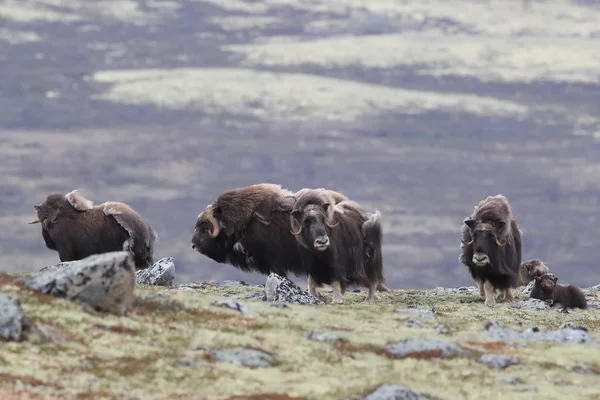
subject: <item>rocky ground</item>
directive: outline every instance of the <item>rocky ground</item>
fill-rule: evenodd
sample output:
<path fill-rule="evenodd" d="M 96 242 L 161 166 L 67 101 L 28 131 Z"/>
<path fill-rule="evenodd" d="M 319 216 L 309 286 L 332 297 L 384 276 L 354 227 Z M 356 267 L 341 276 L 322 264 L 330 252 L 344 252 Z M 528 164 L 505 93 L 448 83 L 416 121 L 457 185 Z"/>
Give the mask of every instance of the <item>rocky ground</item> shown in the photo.
<path fill-rule="evenodd" d="M 348 292 L 348 304 L 331 305 L 331 293 L 323 288 L 323 303 L 286 280 L 271 275 L 265 285 L 249 285 L 239 281 L 213 281 L 172 285 L 175 266 L 170 258 L 159 261 L 152 271 L 134 274 L 130 257 L 120 252 L 47 268 L 36 274 L 0 275 L 0 396 L 4 399 L 85 398 L 154 399 L 371 399 L 565 399 L 599 399 L 600 286 L 584 289 L 590 309 L 565 312 L 531 300 L 519 289 L 514 305 L 499 303 L 493 309 L 484 306 L 474 287 L 383 291 L 377 304 L 364 304 L 365 293 Z"/>

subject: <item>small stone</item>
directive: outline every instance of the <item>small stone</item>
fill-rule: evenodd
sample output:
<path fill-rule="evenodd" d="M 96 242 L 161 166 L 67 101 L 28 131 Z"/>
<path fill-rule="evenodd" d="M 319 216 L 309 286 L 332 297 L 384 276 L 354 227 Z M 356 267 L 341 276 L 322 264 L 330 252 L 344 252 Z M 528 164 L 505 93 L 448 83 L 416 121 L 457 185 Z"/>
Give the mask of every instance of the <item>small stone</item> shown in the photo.
<path fill-rule="evenodd" d="M 425 398 L 405 386 L 397 385 L 386 384 L 379 387 L 374 391 L 361 400 L 424 400 Z"/>
<path fill-rule="evenodd" d="M 433 319 L 436 317 L 436 312 L 433 310 L 425 309 L 409 308 L 407 309 L 396 309 L 395 311 L 396 313 L 400 313 L 412 315 L 422 317 L 422 318 Z"/>
<path fill-rule="evenodd" d="M 589 309 L 600 309 L 600 301 L 588 301 L 587 304 Z"/>
<path fill-rule="evenodd" d="M 517 385 L 520 383 L 517 379 L 509 377 L 498 377 L 495 379 L 499 382 L 501 382 L 513 385 Z"/>
<path fill-rule="evenodd" d="M 307 339 L 315 341 L 328 342 L 337 342 L 346 341 L 346 339 L 339 337 L 335 335 L 326 333 L 318 332 L 314 331 L 307 335 Z"/>
<path fill-rule="evenodd" d="M 22 331 L 22 320 L 21 303 L 19 298 L 5 293 L 0 292 L 0 339 L 7 340 L 17 340 L 20 338 Z"/>
<path fill-rule="evenodd" d="M 270 307 L 277 308 L 288 308 L 290 307 L 286 304 L 284 303 L 280 303 L 276 302 L 271 304 L 270 303 Z"/>
<path fill-rule="evenodd" d="M 24 285 L 41 293 L 80 302 L 87 305 L 96 310 L 103 311 L 119 315 L 124 315 L 133 303 L 135 282 L 135 267 L 132 253 L 125 251 L 118 251 L 92 255 L 59 268 L 55 267 L 48 268 L 33 277 L 21 280 Z"/>
<path fill-rule="evenodd" d="M 422 358 L 443 358 L 455 355 L 464 355 L 466 352 L 463 347 L 453 342 L 448 341 L 423 338 L 410 338 L 402 341 L 384 346 L 383 348 L 387 353 L 395 358 L 403 358 L 407 357 Z"/>
<path fill-rule="evenodd" d="M 265 293 L 267 301 L 272 302 L 277 302 L 303 304 L 320 305 L 324 304 L 323 302 L 302 289 L 290 280 L 284 277 L 282 277 L 272 272 L 267 279 L 265 287 Z"/>
<path fill-rule="evenodd" d="M 236 301 L 232 300 L 219 300 L 212 303 L 213 305 L 221 307 L 227 307 L 235 310 L 240 312 L 245 315 L 251 314 L 251 311 L 244 305 Z"/>
<path fill-rule="evenodd" d="M 490 367 L 500 369 L 504 369 L 512 365 L 518 364 L 518 359 L 514 357 L 498 354 L 485 354 L 480 357 L 479 361 L 484 364 L 488 365 Z"/>
<path fill-rule="evenodd" d="M 541 300 L 533 298 L 529 298 L 529 299 L 522 301 L 517 302 L 512 304 L 512 307 L 517 309 L 535 311 L 550 310 L 551 308 L 547 303 Z"/>
<path fill-rule="evenodd" d="M 451 333 L 451 328 L 445 325 L 437 325 L 435 329 L 437 333 L 442 334 L 447 334 Z"/>
<path fill-rule="evenodd" d="M 423 325 L 418 321 L 413 319 L 409 319 L 408 321 L 407 319 L 407 327 L 412 328 L 423 328 Z"/>
<path fill-rule="evenodd" d="M 275 359 L 272 355 L 261 350 L 249 349 L 237 347 L 238 348 L 229 348 L 218 350 L 214 350 L 209 353 L 209 358 L 220 361 L 253 368 L 265 368 L 273 366 Z"/>
<path fill-rule="evenodd" d="M 169 257 L 160 259 L 149 268 L 136 271 L 136 284 L 141 285 L 166 286 L 170 287 L 173 285 L 175 274 L 175 265 L 172 257 Z"/>

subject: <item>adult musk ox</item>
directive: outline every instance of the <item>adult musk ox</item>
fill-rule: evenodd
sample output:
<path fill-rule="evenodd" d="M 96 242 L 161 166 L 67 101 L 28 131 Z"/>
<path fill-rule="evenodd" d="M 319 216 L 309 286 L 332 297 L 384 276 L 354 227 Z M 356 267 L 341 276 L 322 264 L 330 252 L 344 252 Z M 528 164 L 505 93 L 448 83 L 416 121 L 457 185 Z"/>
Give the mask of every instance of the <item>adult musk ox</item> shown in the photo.
<path fill-rule="evenodd" d="M 292 273 L 298 276 L 306 274 L 299 247 L 290 232 L 289 214 L 294 202 L 293 193 L 279 185 L 267 183 L 262 183 L 230 190 L 223 193 L 198 216 L 191 243 L 193 249 L 217 262 L 231 265 L 245 272 L 255 271 L 265 275 L 274 272 L 282 276 Z"/>
<path fill-rule="evenodd" d="M 145 221 L 143 217 L 126 204 L 118 202 L 106 202 L 97 206 L 74 190 L 65 195 L 58 193 L 49 194 L 43 203 L 34 206 L 38 217 L 28 224 L 35 224 L 40 223 L 43 237 L 47 248 L 58 251 L 61 262 L 79 260 L 94 254 L 123 250 L 133 252 L 136 269 L 145 269 L 153 264 L 154 245 L 157 237 L 151 225 Z"/>
<path fill-rule="evenodd" d="M 521 260 L 521 235 L 516 221 L 513 217 L 511 207 L 505 196 L 501 195 L 487 197 L 476 206 L 472 215 L 464 220 L 461 241 L 462 254 L 459 258 L 463 264 L 467 266 L 473 278 L 479 287 L 481 296 L 485 296 L 485 305 L 492 307 L 495 303 L 494 293 L 497 288 L 506 302 L 513 302 L 511 289 L 517 287 Z"/>
<path fill-rule="evenodd" d="M 331 198 L 321 190 L 305 190 L 297 199 L 290 216 L 292 232 L 301 247 L 311 252 L 313 256 L 311 262 L 306 265 L 308 274 L 308 287 L 311 294 L 318 296 L 317 287 L 327 283 L 333 290 L 333 303 L 345 303 L 344 293 L 349 284 L 368 288 L 367 301 L 373 301 L 376 297 L 377 287 L 384 282 L 381 252 L 381 244 L 382 232 L 379 213 L 367 215 L 358 204 L 350 200 L 344 200 L 335 205 L 342 211 L 331 213 Z M 365 251 L 365 241 L 377 250 L 372 254 Z"/>

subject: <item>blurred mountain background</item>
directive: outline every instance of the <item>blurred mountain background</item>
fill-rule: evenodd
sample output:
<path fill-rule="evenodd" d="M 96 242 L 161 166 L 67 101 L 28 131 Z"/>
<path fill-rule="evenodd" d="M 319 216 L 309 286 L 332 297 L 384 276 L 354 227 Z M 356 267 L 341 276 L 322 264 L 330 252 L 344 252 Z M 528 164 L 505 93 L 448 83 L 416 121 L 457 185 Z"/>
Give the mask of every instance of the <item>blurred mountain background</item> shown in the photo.
<path fill-rule="evenodd" d="M 67 192 L 76 188 L 97 204 L 110 200 L 127 202 L 147 218 L 159 234 L 156 258 L 174 256 L 178 282 L 227 278 L 262 284 L 264 277 L 241 273 L 230 266 L 217 264 L 190 249 L 190 241 L 197 215 L 224 190 L 261 182 L 278 183 L 293 191 L 306 187 L 327 187 L 343 192 L 370 210 L 380 209 L 384 217 L 384 262 L 390 288 L 423 288 L 474 284 L 465 267 L 458 262 L 461 223 L 481 198 L 500 193 L 508 197 L 523 234 L 524 258 L 543 258 L 561 281 L 586 286 L 600 282 L 598 201 L 600 194 L 600 7 L 596 1 L 439 0 L 399 1 L 385 0 L 106 0 L 93 2 L 84 0 L 0 1 L 0 253 L 0 270 L 33 271 L 58 261 L 58 253 L 45 248 L 39 227 L 26 224 L 34 215 L 34 206 L 52 192 Z"/>

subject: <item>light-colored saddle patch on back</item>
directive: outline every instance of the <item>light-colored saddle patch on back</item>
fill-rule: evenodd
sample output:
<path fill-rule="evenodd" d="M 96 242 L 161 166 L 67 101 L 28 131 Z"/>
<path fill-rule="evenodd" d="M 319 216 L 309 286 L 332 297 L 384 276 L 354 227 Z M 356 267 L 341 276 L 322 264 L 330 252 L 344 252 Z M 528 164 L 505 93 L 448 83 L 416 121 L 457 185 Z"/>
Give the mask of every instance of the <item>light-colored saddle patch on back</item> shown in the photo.
<path fill-rule="evenodd" d="M 93 202 L 87 199 L 77 191 L 80 189 L 76 189 L 64 195 L 66 200 L 75 210 L 80 211 L 86 211 L 90 210 L 94 208 Z"/>

